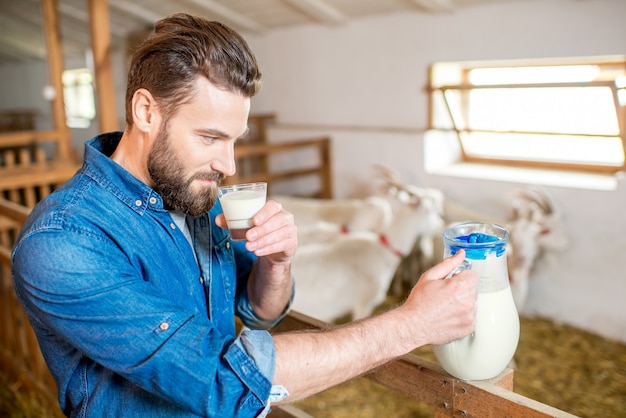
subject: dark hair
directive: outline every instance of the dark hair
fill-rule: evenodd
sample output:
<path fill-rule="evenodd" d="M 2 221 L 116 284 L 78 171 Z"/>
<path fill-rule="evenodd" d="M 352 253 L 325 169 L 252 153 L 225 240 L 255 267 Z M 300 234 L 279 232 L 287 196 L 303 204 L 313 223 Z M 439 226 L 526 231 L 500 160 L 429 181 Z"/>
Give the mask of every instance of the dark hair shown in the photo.
<path fill-rule="evenodd" d="M 260 87 L 261 75 L 255 58 L 245 40 L 235 31 L 221 23 L 179 12 L 156 22 L 154 33 L 139 46 L 132 56 L 128 77 L 126 93 L 126 122 L 129 127 L 133 124 L 131 109 L 132 98 L 137 89 L 144 88 L 154 96 L 166 119 L 175 113 L 178 107 L 190 97 L 194 81 L 200 76 L 204 76 L 217 87 L 249 97 L 254 96 Z"/>

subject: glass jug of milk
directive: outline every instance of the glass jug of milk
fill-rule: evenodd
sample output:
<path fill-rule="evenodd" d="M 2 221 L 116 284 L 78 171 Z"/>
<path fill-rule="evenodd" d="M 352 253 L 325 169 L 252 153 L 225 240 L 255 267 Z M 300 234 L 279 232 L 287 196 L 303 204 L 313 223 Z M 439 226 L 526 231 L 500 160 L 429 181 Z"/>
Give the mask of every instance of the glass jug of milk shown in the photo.
<path fill-rule="evenodd" d="M 509 283 L 506 250 L 509 234 L 507 229 L 497 224 L 474 222 L 468 222 L 450 226 L 443 232 L 444 246 L 444 257 L 455 254 L 460 248 L 466 251 L 466 261 L 449 276 L 454 281 L 453 275 L 461 269 L 471 269 L 479 273 L 480 277 L 477 289 L 477 308 L 474 332 L 468 336 L 442 345 L 433 345 L 432 349 L 439 363 L 448 373 L 462 380 L 482 380 L 494 378 L 504 370 L 512 359 L 519 341 L 520 326 L 519 317 L 514 301 Z"/>

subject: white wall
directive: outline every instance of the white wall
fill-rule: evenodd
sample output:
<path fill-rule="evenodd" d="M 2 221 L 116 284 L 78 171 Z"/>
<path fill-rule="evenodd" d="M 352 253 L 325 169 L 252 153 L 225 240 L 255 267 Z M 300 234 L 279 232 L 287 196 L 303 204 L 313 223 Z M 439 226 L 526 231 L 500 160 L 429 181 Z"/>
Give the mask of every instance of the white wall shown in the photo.
<path fill-rule="evenodd" d="M 253 112 L 276 112 L 279 123 L 272 130 L 271 138 L 276 141 L 329 134 L 333 140 L 335 197 L 361 196 L 371 190 L 372 163 L 381 163 L 393 168 L 412 183 L 442 188 L 449 199 L 489 215 L 506 216 L 506 193 L 525 184 L 427 175 L 423 169 L 422 133 L 427 125 L 427 71 L 430 64 L 437 61 L 534 58 L 624 54 L 626 45 L 626 2 L 619 0 L 532 0 L 525 2 L 501 2 L 459 9 L 453 13 L 435 16 L 409 13 L 365 20 L 334 28 L 313 26 L 287 29 L 249 40 L 256 52 L 264 74 L 263 92 L 253 100 Z M 546 187 L 563 213 L 563 224 L 570 242 L 567 251 L 539 264 L 531 281 L 529 300 L 523 313 L 545 316 L 626 342 L 626 187 L 623 177 L 614 191 L 598 191 L 556 187 Z"/>

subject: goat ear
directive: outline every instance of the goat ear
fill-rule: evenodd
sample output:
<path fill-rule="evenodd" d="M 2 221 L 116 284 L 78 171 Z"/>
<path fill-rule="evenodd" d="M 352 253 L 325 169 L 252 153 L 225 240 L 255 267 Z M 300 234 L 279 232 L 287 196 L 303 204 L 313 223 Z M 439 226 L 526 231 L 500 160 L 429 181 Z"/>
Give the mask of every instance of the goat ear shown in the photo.
<path fill-rule="evenodd" d="M 403 183 L 399 179 L 398 175 L 390 169 L 384 166 L 378 164 L 374 164 L 374 169 L 383 179 L 387 184 L 398 187 Z"/>
<path fill-rule="evenodd" d="M 399 200 L 403 203 L 410 203 L 411 201 L 411 194 L 409 193 L 405 190 L 397 190 L 396 188 L 395 194 Z"/>
<path fill-rule="evenodd" d="M 416 209 L 420 207 L 422 203 L 422 199 L 420 197 L 413 195 L 411 195 L 411 197 L 410 204 Z"/>

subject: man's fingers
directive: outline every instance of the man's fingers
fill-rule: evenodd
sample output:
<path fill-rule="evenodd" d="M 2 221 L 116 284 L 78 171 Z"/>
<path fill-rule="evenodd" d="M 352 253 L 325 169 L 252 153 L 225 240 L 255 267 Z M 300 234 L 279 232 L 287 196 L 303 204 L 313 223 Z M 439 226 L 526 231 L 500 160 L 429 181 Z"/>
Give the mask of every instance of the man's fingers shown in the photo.
<path fill-rule="evenodd" d="M 427 280 L 437 280 L 445 278 L 448 274 L 462 263 L 465 258 L 465 250 L 460 249 L 456 254 L 450 257 L 446 258 L 436 265 L 424 273 L 423 278 Z"/>

